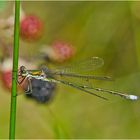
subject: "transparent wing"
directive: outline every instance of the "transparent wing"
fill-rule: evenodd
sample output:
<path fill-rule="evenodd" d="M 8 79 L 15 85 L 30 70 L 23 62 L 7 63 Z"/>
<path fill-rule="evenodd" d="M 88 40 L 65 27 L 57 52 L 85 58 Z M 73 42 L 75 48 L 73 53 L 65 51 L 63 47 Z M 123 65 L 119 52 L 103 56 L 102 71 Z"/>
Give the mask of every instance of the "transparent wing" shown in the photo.
<path fill-rule="evenodd" d="M 58 80 L 58 82 L 63 84 L 74 88 L 84 92 L 92 95 L 100 98 L 105 100 L 109 100 L 108 99 L 104 97 L 94 93 L 88 90 L 87 89 L 80 86 L 74 83 L 73 83 L 66 81 L 55 79 L 57 82 Z"/>
<path fill-rule="evenodd" d="M 51 78 L 52 77 L 56 77 L 56 75 L 58 79 L 64 80 L 66 81 L 79 83 L 81 85 L 88 85 L 92 83 L 94 79 L 95 80 L 102 80 L 111 81 L 112 79 L 110 77 L 104 76 L 85 75 L 76 74 L 81 71 L 87 71 L 94 70 L 102 66 L 104 63 L 103 59 L 98 57 L 93 57 L 88 59 L 87 59 L 76 64 L 69 66 L 61 68 L 55 70 L 51 70 L 50 68 L 50 70 L 45 67 L 44 66 L 43 70 L 46 74 L 47 76 Z"/>
<path fill-rule="evenodd" d="M 61 78 L 65 77 L 70 78 L 79 78 L 84 80 L 88 80 L 86 79 L 91 80 L 101 80 L 112 81 L 113 79 L 111 77 L 107 76 L 102 76 L 88 75 L 83 75 L 71 73 L 62 73 L 64 74 L 60 73 L 55 73 L 54 75 L 62 77 Z"/>
<path fill-rule="evenodd" d="M 59 75 L 55 76 L 57 75 L 53 76 L 60 80 L 67 81 L 71 83 L 77 84 L 81 86 L 87 86 L 91 88 L 93 87 L 95 80 L 102 80 L 107 81 L 111 81 L 113 80 L 109 77 L 105 76 L 100 76 L 88 75 L 84 75 L 72 74 L 69 74 L 65 75 Z"/>
<path fill-rule="evenodd" d="M 88 80 L 86 83 L 82 82 L 84 83 L 79 83 L 79 81 L 74 81 L 76 82 L 65 80 L 58 79 L 56 80 L 66 85 L 70 86 L 74 88 L 76 88 L 85 92 L 101 98 L 106 99 L 106 98 L 101 96 L 98 94 L 93 93 L 91 90 L 95 90 L 94 91 L 106 93 L 119 96 L 126 99 L 133 100 L 137 100 L 138 98 L 138 96 L 134 95 L 130 95 L 126 93 L 119 92 L 105 89 L 94 87 L 91 83 L 87 83 L 89 82 Z"/>
<path fill-rule="evenodd" d="M 90 58 L 85 60 L 78 63 L 73 64 L 73 65 L 60 68 L 57 68 L 54 72 L 54 74 L 62 74 L 71 73 L 75 73 L 85 71 L 91 71 L 96 69 L 100 67 L 104 64 L 104 60 L 102 58 L 96 57 L 92 57 Z"/>
<path fill-rule="evenodd" d="M 86 86 L 87 88 L 87 86 L 91 88 L 92 88 L 94 84 L 94 80 L 107 80 L 105 79 L 110 80 L 106 78 L 108 77 L 98 77 L 90 75 L 79 75 L 73 74 L 75 75 L 69 75 L 71 76 L 65 75 L 59 75 L 55 76 L 56 79 L 69 82 L 70 83 L 74 83 L 72 84 L 78 85 L 83 87 Z"/>

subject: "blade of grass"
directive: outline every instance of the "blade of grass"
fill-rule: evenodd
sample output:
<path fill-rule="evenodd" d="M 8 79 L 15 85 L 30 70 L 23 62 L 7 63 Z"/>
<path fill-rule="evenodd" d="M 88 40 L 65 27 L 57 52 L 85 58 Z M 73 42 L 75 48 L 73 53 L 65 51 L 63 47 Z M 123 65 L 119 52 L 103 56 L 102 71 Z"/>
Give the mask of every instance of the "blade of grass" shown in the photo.
<path fill-rule="evenodd" d="M 18 63 L 18 58 L 19 42 L 19 28 L 20 12 L 20 2 L 21 1 L 17 0 L 15 2 L 15 20 L 14 24 L 15 22 L 14 27 L 14 40 L 13 55 L 13 64 L 12 79 L 12 88 L 11 103 L 10 118 L 9 139 L 15 139 L 15 131 L 16 115 L 16 103 L 17 87 L 17 79 Z"/>
<path fill-rule="evenodd" d="M 52 127 L 53 125 L 53 131 L 55 135 L 55 139 L 63 139 L 61 138 L 65 139 L 63 138 L 69 138 L 69 136 L 67 132 L 65 127 L 60 120 L 59 118 L 58 120 L 58 118 L 51 109 L 52 108 L 48 107 L 48 110 L 50 114 L 53 121 Z"/>

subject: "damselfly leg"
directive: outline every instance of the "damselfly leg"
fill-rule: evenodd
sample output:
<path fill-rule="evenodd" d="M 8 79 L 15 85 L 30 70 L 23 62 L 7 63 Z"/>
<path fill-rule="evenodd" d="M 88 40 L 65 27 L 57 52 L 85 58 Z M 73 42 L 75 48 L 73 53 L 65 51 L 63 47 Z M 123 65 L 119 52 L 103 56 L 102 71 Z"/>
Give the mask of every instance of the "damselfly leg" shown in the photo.
<path fill-rule="evenodd" d="M 27 81 L 28 82 L 27 85 L 27 89 L 25 89 L 25 93 L 27 94 L 31 94 L 32 92 L 32 88 L 31 79 L 29 77 Z"/>
<path fill-rule="evenodd" d="M 29 77 L 27 73 L 28 73 L 28 72 L 24 66 L 21 66 L 20 69 L 18 76 L 18 78 L 17 82 L 19 85 L 24 84 L 25 81 L 27 81 L 26 85 L 27 83 L 27 89 L 25 91 L 26 94 L 31 94 L 32 92 L 31 78 L 32 77 Z"/>

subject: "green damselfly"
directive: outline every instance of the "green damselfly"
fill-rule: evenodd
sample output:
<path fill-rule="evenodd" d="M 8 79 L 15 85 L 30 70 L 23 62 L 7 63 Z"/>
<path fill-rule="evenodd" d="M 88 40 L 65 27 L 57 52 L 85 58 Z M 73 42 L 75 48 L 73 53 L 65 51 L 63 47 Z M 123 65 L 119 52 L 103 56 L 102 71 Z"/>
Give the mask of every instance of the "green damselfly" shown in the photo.
<path fill-rule="evenodd" d="M 108 99 L 104 97 L 94 93 L 92 90 L 99 92 L 109 93 L 110 94 L 117 95 L 126 99 L 135 100 L 139 99 L 138 98 L 138 96 L 134 95 L 129 95 L 125 93 L 118 92 L 104 89 L 95 87 L 90 83 L 90 81 L 95 80 L 103 80 L 108 81 L 112 80 L 111 77 L 104 76 L 100 76 L 77 74 L 80 71 L 89 71 L 94 70 L 102 66 L 104 63 L 103 59 L 98 57 L 93 57 L 86 60 L 71 66 L 68 66 L 66 67 L 53 70 L 47 68 L 46 66 L 39 70 L 27 70 L 24 65 L 20 67 L 19 76 L 23 77 L 22 78 L 22 80 L 17 82 L 20 84 L 26 79 L 27 79 L 28 83 L 28 88 L 26 92 L 27 93 L 32 93 L 32 89 L 31 80 L 33 78 L 44 81 L 48 82 L 59 83 L 75 88 L 89 94 L 91 94 L 100 98 L 107 100 Z"/>

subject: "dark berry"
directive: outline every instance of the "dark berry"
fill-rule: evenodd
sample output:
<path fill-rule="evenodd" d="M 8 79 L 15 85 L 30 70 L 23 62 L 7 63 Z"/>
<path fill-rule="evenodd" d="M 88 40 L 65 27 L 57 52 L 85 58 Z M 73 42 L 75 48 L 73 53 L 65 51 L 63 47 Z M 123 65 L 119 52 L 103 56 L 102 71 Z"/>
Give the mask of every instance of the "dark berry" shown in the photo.
<path fill-rule="evenodd" d="M 48 82 L 40 80 L 35 79 L 31 79 L 32 91 L 32 93 L 28 94 L 29 93 L 25 94 L 25 95 L 30 98 L 34 99 L 38 102 L 42 103 L 46 103 L 50 101 L 53 97 L 54 96 L 54 92 L 56 85 L 53 83 Z M 26 88 L 27 90 L 27 85 Z"/>

